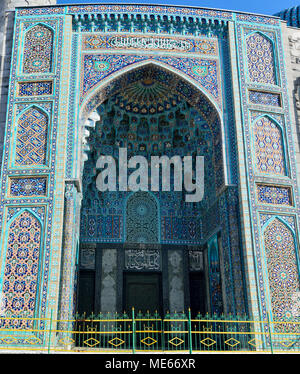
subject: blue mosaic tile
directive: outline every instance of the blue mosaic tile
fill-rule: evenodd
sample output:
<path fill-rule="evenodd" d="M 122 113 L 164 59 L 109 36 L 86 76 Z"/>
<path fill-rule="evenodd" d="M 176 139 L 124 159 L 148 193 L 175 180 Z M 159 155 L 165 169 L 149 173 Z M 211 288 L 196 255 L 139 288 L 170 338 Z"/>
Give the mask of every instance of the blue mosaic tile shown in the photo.
<path fill-rule="evenodd" d="M 291 206 L 292 205 L 291 188 L 289 187 L 270 186 L 268 185 L 257 185 L 257 190 L 258 202 L 264 204 L 275 204 Z"/>
<path fill-rule="evenodd" d="M 26 178 L 22 177 L 24 178 L 10 178 L 10 195 L 13 196 L 19 197 L 40 196 L 45 196 L 47 191 L 47 178 L 45 177 L 30 177 Z"/>
<path fill-rule="evenodd" d="M 42 81 L 38 82 L 21 82 L 19 83 L 18 92 L 18 96 L 32 96 L 51 95 L 53 92 L 53 85 L 51 81 Z"/>
<path fill-rule="evenodd" d="M 281 107 L 281 101 L 280 94 L 277 94 L 269 92 L 265 92 L 259 91 L 249 90 L 249 101 L 254 104 L 264 105 L 268 105 L 276 107 Z"/>

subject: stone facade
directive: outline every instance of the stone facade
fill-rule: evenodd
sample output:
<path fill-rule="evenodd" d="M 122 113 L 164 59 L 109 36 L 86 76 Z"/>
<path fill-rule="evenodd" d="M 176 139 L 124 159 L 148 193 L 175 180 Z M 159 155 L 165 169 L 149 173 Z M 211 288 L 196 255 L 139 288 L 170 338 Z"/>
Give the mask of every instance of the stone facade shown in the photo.
<path fill-rule="evenodd" d="M 287 57 L 287 67 L 289 83 L 289 92 L 291 103 L 291 105 L 294 110 L 295 114 L 292 118 L 294 124 L 293 127 L 293 132 L 295 139 L 299 139 L 300 133 L 299 117 L 300 113 L 299 88 L 299 82 L 300 72 L 299 65 L 300 61 L 299 59 L 300 55 L 299 50 L 300 34 L 298 30 L 291 27 L 287 27 L 283 26 L 284 33 L 285 49 L 285 54 Z M 300 154 L 299 147 L 300 141 L 295 142 L 295 149 L 297 160 L 297 167 L 299 171 L 300 165 Z"/>
<path fill-rule="evenodd" d="M 300 107 L 299 58 L 300 34 L 278 18 L 234 12 L 181 7 L 114 5 L 82 5 L 56 6 L 50 1 L 29 1 L 26 7 L 13 8 L 20 2 L 6 2 L 2 9 L 1 88 L 0 130 L 4 139 L 0 201 L 1 248 L 0 267 L 1 317 L 47 318 L 50 314 L 60 322 L 59 327 L 62 331 L 91 290 L 94 312 L 119 312 L 126 305 L 127 285 L 131 285 L 145 305 L 149 304 L 137 279 L 144 283 L 162 313 L 184 311 L 193 301 L 192 276 L 201 274 L 204 311 L 219 314 L 246 314 L 251 318 L 284 322 L 294 316 L 293 301 L 299 292 L 298 256 L 299 248 L 299 177 L 300 157 L 298 137 Z M 202 202 L 184 204 L 182 192 L 146 191 L 128 191 L 118 179 L 118 191 L 97 191 L 98 158 L 104 153 L 120 161 L 119 148 L 126 148 L 129 155 L 203 155 L 205 160 L 205 192 Z M 42 322 L 37 344 L 45 345 L 47 338 Z M 20 344 L 33 344 L 16 331 Z M 82 278 L 91 285 L 80 290 Z M 21 318 L 19 328 L 30 328 Z M 58 344 L 54 335 L 51 344 Z"/>

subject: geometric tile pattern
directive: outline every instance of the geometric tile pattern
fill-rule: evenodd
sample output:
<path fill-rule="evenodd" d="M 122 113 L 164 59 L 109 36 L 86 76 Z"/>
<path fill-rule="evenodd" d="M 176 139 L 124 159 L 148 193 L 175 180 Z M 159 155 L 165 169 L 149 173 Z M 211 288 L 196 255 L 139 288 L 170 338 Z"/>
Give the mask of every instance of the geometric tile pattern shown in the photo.
<path fill-rule="evenodd" d="M 29 209 L 35 214 L 36 218 L 37 217 L 42 221 L 44 221 L 45 217 L 45 211 L 44 207 L 38 206 L 34 206 Z M 21 206 L 12 206 L 14 207 L 9 207 L 7 211 L 7 221 L 11 220 L 11 219 L 19 213 L 24 208 Z"/>
<path fill-rule="evenodd" d="M 7 317 L 24 317 L 29 318 L 34 317 L 36 291 L 37 285 L 41 239 L 41 227 L 39 222 L 29 211 L 24 211 L 12 222 L 8 230 L 7 249 L 3 283 L 3 296 L 1 308 Z M 30 327 L 30 321 L 20 320 L 12 326 L 16 328 L 23 328 Z"/>
<path fill-rule="evenodd" d="M 42 25 L 36 25 L 26 32 L 24 47 L 24 51 L 23 70 L 24 73 L 47 73 L 51 72 L 52 66 L 52 56 L 53 38 L 53 34 L 51 30 L 46 27 Z"/>
<path fill-rule="evenodd" d="M 280 95 L 269 92 L 265 92 L 259 91 L 249 90 L 249 101 L 254 104 L 267 105 L 276 106 L 274 107 L 279 107 L 281 106 L 281 102 Z"/>
<path fill-rule="evenodd" d="M 264 139 L 259 139 L 253 135 L 253 125 L 260 116 L 267 116 L 267 112 L 261 112 L 255 121 L 252 116 L 254 112 L 249 104 L 248 95 L 248 89 L 254 89 L 260 91 L 271 91 L 266 87 L 267 83 L 265 79 L 255 81 L 250 79 L 249 64 L 247 58 L 245 48 L 247 44 L 244 36 L 250 26 L 242 23 L 237 25 L 238 42 L 237 47 L 239 54 L 238 61 L 240 62 L 239 69 L 241 86 L 242 107 L 245 114 L 243 125 L 237 131 L 245 136 L 246 142 L 245 155 L 249 166 L 246 172 L 247 177 L 241 176 L 241 184 L 249 182 L 248 186 L 242 190 L 242 198 L 249 199 L 245 196 L 250 192 L 250 198 L 248 203 L 253 213 L 251 219 L 244 217 L 245 224 L 250 225 L 250 221 L 254 222 L 250 229 L 245 229 L 245 255 L 255 256 L 257 260 L 255 270 L 247 269 L 250 278 L 247 284 L 249 299 L 249 307 L 255 315 L 260 315 L 262 319 L 267 319 L 269 309 L 269 284 L 263 275 L 266 269 L 266 263 L 263 259 L 260 252 L 264 247 L 264 238 L 258 234 L 258 216 L 257 211 L 263 208 L 257 206 L 257 195 L 253 187 L 256 179 L 256 173 L 262 173 L 266 169 L 265 160 L 259 160 L 260 152 L 266 159 L 267 152 L 254 150 L 253 145 L 258 149 L 258 143 L 262 140 L 262 148 L 273 153 L 272 142 L 281 152 L 275 156 L 285 160 L 285 170 L 280 173 L 281 166 L 276 165 L 277 170 L 268 167 L 270 174 L 264 174 L 264 183 L 272 185 L 282 185 L 282 175 L 288 174 L 297 191 L 296 159 L 293 150 L 295 140 L 290 110 L 290 100 L 288 92 L 288 73 L 284 58 L 283 38 L 281 32 L 281 28 L 271 29 L 261 24 L 252 24 L 251 30 L 265 35 L 269 41 L 267 49 L 273 48 L 273 62 L 271 70 L 276 71 L 276 84 L 280 86 L 281 96 L 281 115 L 275 114 L 280 111 L 268 107 L 268 114 L 278 126 L 277 135 L 281 138 L 280 142 L 271 140 L 268 148 Z M 283 206 L 272 207 L 265 206 L 265 217 L 269 211 L 287 211 L 291 207 Z M 299 212 L 299 193 L 294 193 L 293 202 Z M 255 295 L 259 286 L 259 302 Z M 251 241 L 251 234 L 255 239 L 255 246 Z M 272 139 L 273 128 L 270 134 L 264 133 Z M 253 119 L 248 121 L 248 112 Z M 256 159 L 256 168 L 251 163 Z M 269 64 L 268 58 L 264 63 Z M 252 50 L 254 57 L 256 52 Z M 253 72 L 255 65 L 253 60 Z M 260 170 L 260 162 L 263 170 Z M 271 181 L 266 179 L 272 177 Z"/>
<path fill-rule="evenodd" d="M 187 74 L 203 86 L 214 98 L 219 99 L 218 65 L 216 59 L 184 58 L 157 56 L 153 55 L 147 56 L 141 54 L 133 55 L 125 55 L 87 54 L 83 56 L 84 72 L 81 85 L 82 87 L 82 97 L 98 83 L 106 77 L 115 72 L 125 67 L 147 60 L 155 60 L 176 68 Z"/>
<path fill-rule="evenodd" d="M 18 92 L 18 96 L 34 96 L 47 95 L 51 95 L 52 93 L 52 82 L 50 81 L 38 81 L 36 82 L 23 82 L 19 83 Z"/>
<path fill-rule="evenodd" d="M 127 204 L 126 211 L 126 242 L 145 243 L 157 243 L 159 239 L 158 236 L 158 209 L 157 204 L 153 196 L 147 192 L 139 191 L 129 197 Z"/>
<path fill-rule="evenodd" d="M 256 165 L 259 172 L 273 174 L 285 175 L 285 163 L 283 150 L 282 137 L 281 132 L 278 126 L 272 121 L 268 117 L 264 116 L 256 121 L 254 125 L 255 147 Z"/>
<path fill-rule="evenodd" d="M 18 121 L 16 152 L 16 165 L 41 165 L 45 164 L 46 160 L 47 137 L 48 117 L 35 107 L 31 107 L 22 114 Z"/>
<path fill-rule="evenodd" d="M 273 15 L 278 17 L 282 18 L 281 19 L 286 21 L 288 26 L 296 27 L 299 28 L 300 26 L 300 20 L 299 16 L 300 10 L 300 6 L 298 5 L 299 6 L 295 6 L 288 8 L 287 8 Z"/>
<path fill-rule="evenodd" d="M 17 105 L 16 106 L 16 112 L 15 112 L 17 117 L 24 112 L 26 112 L 24 111 L 32 106 L 33 105 L 29 102 L 21 102 Z M 52 106 L 52 102 L 43 100 L 44 101 L 39 101 L 38 104 L 40 109 L 45 111 L 46 113 L 50 113 L 51 111 Z"/>
<path fill-rule="evenodd" d="M 246 43 L 247 47 L 247 57 L 249 77 L 252 82 L 271 84 L 276 84 L 276 78 L 275 74 L 274 63 L 273 46 L 271 41 L 259 33 L 256 32 L 247 37 Z"/>
<path fill-rule="evenodd" d="M 286 321 L 295 317 L 292 312 L 293 308 L 293 297 L 299 290 L 299 279 L 296 255 L 296 250 L 295 243 L 292 231 L 282 222 L 276 218 L 266 227 L 264 234 L 264 242 L 265 246 L 268 275 L 271 302 L 274 321 Z M 275 330 L 278 332 L 286 332 L 296 327 L 290 326 L 288 327 L 283 324 L 275 324 Z"/>
<path fill-rule="evenodd" d="M 215 171 L 212 145 L 214 138 L 207 123 L 195 109 L 190 107 L 186 101 L 175 92 L 154 79 L 153 71 L 144 69 L 141 81 L 129 83 L 125 89 L 112 96 L 96 109 L 102 119 L 96 125 L 95 129 L 90 130 L 88 158 L 84 165 L 83 180 L 84 189 L 81 213 L 81 240 L 85 242 L 95 241 L 99 242 L 112 241 L 121 241 L 123 236 L 122 227 L 134 227 L 127 241 L 132 241 L 142 224 L 139 220 L 130 226 L 125 221 L 126 212 L 124 208 L 127 192 L 112 193 L 107 191 L 100 194 L 95 187 L 94 175 L 95 163 L 100 154 L 104 154 L 114 156 L 118 155 L 118 146 L 127 147 L 128 157 L 138 154 L 142 154 L 150 160 L 150 155 L 166 154 L 170 157 L 179 154 L 190 154 L 204 155 L 205 161 L 205 196 L 202 202 L 193 205 L 182 203 L 182 192 L 167 192 L 161 191 L 156 194 L 160 213 L 160 221 L 156 225 L 160 226 L 161 233 L 160 237 L 163 244 L 197 244 L 201 239 L 201 216 L 200 209 L 206 210 L 215 195 Z M 158 241 L 156 232 L 151 238 L 147 236 L 147 242 Z M 148 228 L 149 234 L 154 223 L 150 222 Z"/>
<path fill-rule="evenodd" d="M 266 185 L 259 185 L 261 184 L 257 185 L 257 190 L 258 202 L 260 203 L 267 204 L 271 204 L 286 205 L 291 206 L 292 204 L 291 188 L 289 187 L 274 186 Z"/>
<path fill-rule="evenodd" d="M 210 292 L 211 308 L 211 312 L 220 315 L 223 313 L 223 305 L 222 296 L 221 279 L 220 266 L 218 246 L 218 239 L 216 234 L 208 243 L 208 255 L 209 277 Z"/>
<path fill-rule="evenodd" d="M 81 12 L 83 14 L 89 13 L 95 10 L 95 7 L 68 7 L 62 8 L 52 7 L 46 7 L 41 10 L 39 9 L 34 9 L 30 8 L 17 10 L 17 17 L 24 15 L 27 17 L 17 19 L 15 36 L 16 46 L 14 50 L 14 54 L 11 77 L 12 87 L 15 87 L 16 68 L 20 65 L 20 53 L 15 51 L 20 43 L 20 40 L 24 42 L 24 56 L 22 56 L 21 64 L 23 61 L 23 73 L 30 73 L 30 74 L 51 72 L 53 55 L 52 57 L 53 37 L 53 33 L 45 27 L 40 24 L 34 28 L 28 29 L 27 34 L 22 33 L 22 26 L 24 26 L 24 22 L 28 22 L 28 17 L 35 15 L 40 17 L 32 19 L 33 22 L 45 21 L 49 24 L 51 17 L 56 17 L 57 14 L 63 15 L 58 19 L 63 21 L 61 22 L 67 22 L 67 18 L 63 14 L 70 14 L 71 9 L 74 13 Z M 251 82 L 256 84 L 251 86 L 252 88 L 257 86 L 257 90 L 264 90 L 266 87 L 258 87 L 260 83 L 265 84 L 272 84 L 276 83 L 275 65 L 272 42 L 269 41 L 267 37 L 263 38 L 259 33 L 256 33 L 256 40 L 253 35 L 249 36 L 247 43 L 244 43 L 241 47 L 241 51 L 239 50 L 236 55 L 232 52 L 233 64 L 236 64 L 236 58 L 240 58 L 240 65 L 241 69 L 237 74 L 241 81 L 241 85 L 246 87 L 245 80 L 243 74 L 243 64 L 242 60 L 245 55 L 245 47 L 248 47 L 248 55 L 246 61 L 248 57 L 248 71 Z M 61 110 L 67 111 L 69 108 L 66 109 L 66 103 L 69 102 L 71 107 L 75 101 L 74 98 L 67 98 L 67 90 L 62 85 L 60 88 L 60 84 L 64 85 L 66 81 L 65 77 L 69 77 L 69 72 L 70 72 L 72 80 L 76 81 L 76 70 L 80 62 L 76 60 L 79 56 L 78 50 L 74 49 L 76 53 L 73 53 L 74 59 L 71 66 L 68 63 L 68 58 L 64 57 L 63 74 L 60 73 L 61 61 L 58 57 L 55 71 L 58 73 L 55 77 L 57 90 L 55 92 L 66 93 L 65 98 L 63 94 L 59 98 L 57 93 L 52 104 L 55 105 L 55 112 L 53 115 L 54 120 L 53 127 L 53 145 L 51 145 L 52 155 L 51 165 L 53 165 L 55 176 L 51 174 L 51 181 L 50 190 L 51 200 L 53 195 L 51 195 L 55 184 L 55 187 L 62 184 L 61 177 L 65 159 L 62 151 L 64 147 L 56 148 L 56 123 L 58 123 L 57 119 L 61 118 L 61 114 L 56 113 Z M 202 62 L 196 66 L 192 62 L 196 62 L 196 58 L 189 59 L 192 63 L 186 64 L 188 59 L 184 60 L 179 58 L 177 60 L 178 54 L 176 58 L 170 57 L 172 53 L 160 57 L 158 52 L 153 53 L 156 60 L 160 62 L 164 62 L 175 68 L 189 75 L 194 80 L 195 80 L 207 89 L 210 88 L 209 91 L 216 99 L 223 97 L 220 93 L 219 88 L 220 86 L 216 85 L 216 75 L 209 74 L 209 70 L 214 68 L 213 64 L 210 66 L 206 65 Z M 243 27 L 249 27 L 249 23 L 247 26 L 241 22 L 259 22 L 261 25 L 252 25 L 266 33 L 265 29 L 271 29 L 265 26 L 266 25 L 279 26 L 279 21 L 268 17 L 259 17 L 247 15 L 234 15 L 229 12 L 224 12 L 224 16 L 221 12 L 213 12 L 211 15 L 209 10 L 195 9 L 182 9 L 175 7 L 163 7 L 151 8 L 145 5 L 143 12 L 148 12 L 148 14 L 167 13 L 171 13 L 177 16 L 178 15 L 182 16 L 182 14 L 197 14 L 198 17 L 203 16 L 208 16 L 212 18 L 218 17 L 222 17 L 226 19 L 234 19 L 234 22 L 239 22 Z M 57 288 L 56 285 L 59 284 L 59 275 L 53 271 L 57 269 L 51 260 L 51 268 L 46 264 L 50 262 L 45 260 L 45 268 L 42 269 L 41 275 L 41 279 L 44 279 L 43 288 L 41 295 L 42 299 L 41 302 L 41 309 L 43 314 L 48 308 L 48 306 L 58 306 L 55 304 Z M 256 134 L 257 138 L 255 142 L 257 147 L 259 142 L 264 143 L 263 146 L 266 156 L 267 171 L 268 173 L 285 175 L 284 165 L 281 165 L 277 158 L 278 154 L 276 153 L 277 145 L 281 152 L 280 156 L 282 160 L 284 160 L 283 151 L 283 138 L 279 142 L 271 140 L 271 143 L 267 137 L 267 132 L 257 135 L 259 128 Z M 32 156 L 25 152 L 30 148 L 30 140 L 32 135 L 25 125 L 22 121 L 24 114 L 20 119 L 17 130 L 18 130 L 16 142 L 16 156 L 15 156 L 18 165 L 25 165 L 34 166 L 40 164 L 36 159 L 32 160 Z M 58 248 L 61 248 L 60 237 L 61 231 L 53 229 L 52 222 L 57 221 L 58 215 L 62 216 L 64 209 L 63 204 L 59 205 L 61 201 L 56 191 L 56 193 L 55 211 L 53 213 L 53 205 L 49 205 L 49 235 L 47 235 L 47 241 L 45 247 L 45 258 L 48 259 L 50 248 L 50 236 L 51 238 L 51 255 L 54 259 L 53 250 L 58 257 Z M 275 36 L 275 26 L 272 30 L 272 34 L 274 30 L 274 43 L 278 49 L 278 69 L 281 69 L 280 76 L 283 77 L 281 83 L 282 100 L 283 100 L 281 112 L 286 111 L 282 116 L 286 115 L 286 126 L 284 134 L 289 136 L 288 117 L 288 113 L 285 87 L 284 84 L 284 79 L 285 74 L 283 69 L 281 49 L 282 47 L 279 32 L 280 30 L 278 26 L 278 40 Z M 271 186 L 271 192 L 266 188 L 260 188 L 260 199 L 265 203 L 279 203 L 285 206 L 285 199 L 288 199 L 284 193 L 285 189 L 282 193 L 274 190 L 275 186 Z M 228 249 L 228 255 L 224 256 L 225 259 L 224 264 L 225 273 L 228 271 L 228 278 L 233 274 L 230 272 L 229 261 L 226 260 L 232 255 L 233 256 L 229 259 L 233 261 L 234 267 L 238 267 L 236 256 L 234 256 L 234 246 L 237 243 L 232 240 L 233 236 L 226 237 L 226 231 L 222 232 L 222 237 L 224 236 L 224 240 L 222 239 L 222 246 L 225 241 L 228 241 L 226 252 Z M 16 196 L 21 196 L 28 194 L 27 196 L 32 196 L 30 192 L 23 192 L 26 191 L 33 191 L 35 187 L 26 187 L 21 180 L 19 180 L 15 177 L 13 184 L 14 188 L 10 192 Z M 20 92 L 20 96 L 35 96 L 42 95 L 42 92 L 49 92 L 45 87 L 46 91 L 37 84 L 27 86 L 24 84 Z M 56 39 L 58 43 L 56 51 L 57 56 L 61 56 L 62 54 L 60 47 L 61 43 L 65 43 L 63 46 L 64 48 L 63 56 L 66 56 L 71 52 L 68 49 L 69 45 L 64 42 L 73 36 L 68 36 L 68 32 L 64 32 L 65 38 L 62 32 L 58 32 Z M 253 103 L 262 103 L 266 105 L 278 106 L 276 98 L 269 95 L 253 94 L 250 100 Z M 10 130 L 13 125 L 15 125 L 11 119 L 11 115 L 14 111 L 14 107 L 16 104 L 14 94 L 15 90 L 12 90 L 10 98 L 10 109 L 7 124 L 8 128 L 6 144 L 6 151 L 10 146 Z M 130 15 L 137 12 L 141 12 L 139 7 L 135 6 L 127 7 L 120 6 L 118 10 L 108 6 L 103 6 L 103 8 L 96 7 L 97 9 L 101 9 L 101 14 L 105 14 L 111 11 L 123 13 L 126 12 L 130 12 Z M 4 181 L 2 185 L 3 203 L 1 206 L 1 211 L 4 212 L 3 206 L 6 202 L 4 200 L 7 192 L 5 189 L 7 178 L 7 165 L 11 165 L 10 161 L 10 153 L 7 151 L 4 166 Z M 104 63 L 102 64 L 98 59 L 93 67 L 94 68 L 98 69 L 97 74 L 99 75 L 107 73 L 106 69 L 108 65 Z M 261 171 L 265 172 L 266 168 L 263 161 L 263 150 L 259 151 L 256 150 L 255 154 L 259 159 L 259 164 L 258 169 L 262 169 Z M 231 207 L 221 207 L 220 203 L 220 209 L 223 208 L 224 216 L 217 217 L 221 219 L 225 218 L 225 213 L 229 216 L 227 220 L 232 219 L 232 214 L 230 210 Z M 224 45 L 229 40 L 225 40 L 224 44 L 221 38 L 228 39 L 229 32 L 220 37 L 220 50 L 225 50 Z M 225 73 L 224 82 L 228 77 L 228 87 L 232 88 L 231 84 L 232 78 L 231 71 Z M 44 115 L 44 121 L 45 135 L 44 139 L 47 139 L 47 127 L 49 119 Z M 189 35 L 190 27 L 187 30 L 187 25 L 183 25 L 185 28 L 177 35 Z M 241 131 L 245 131 L 245 137 L 249 137 L 250 132 L 247 133 L 248 129 L 247 121 L 245 119 L 244 127 Z M 82 16 L 83 23 L 80 26 L 83 30 L 85 27 L 88 32 L 86 25 L 90 20 L 94 21 L 93 15 L 89 20 L 84 21 Z M 231 347 L 238 343 L 233 339 L 229 339 L 224 342 Z M 224 63 L 224 54 L 221 54 L 220 59 L 217 63 Z M 207 29 L 206 24 L 200 31 L 207 34 L 208 29 Z M 63 126 L 59 126 L 59 134 L 64 134 Z M 111 25 L 113 21 L 108 20 L 106 24 L 110 30 Z M 144 128 L 141 127 L 139 135 L 144 136 Z M 252 279 L 250 279 L 250 286 L 249 299 L 251 296 Z M 34 125 L 36 120 L 32 117 L 29 122 Z M 223 145 L 221 138 L 218 139 L 220 146 L 221 150 Z M 245 234 L 245 238 L 253 234 L 248 231 Z M 79 97 L 72 91 L 70 91 L 70 96 L 74 96 Z M 230 220 L 231 230 L 236 228 Z M 260 300 L 264 300 L 264 295 L 261 291 Z M 255 220 L 254 213 L 252 218 L 254 223 L 253 226 L 255 229 Z M 129 56 L 128 51 L 124 51 L 123 55 Z M 246 224 L 241 226 L 241 228 L 248 227 L 247 222 L 245 222 Z M 268 157 L 270 149 L 272 152 L 272 157 Z M 235 304 L 230 299 L 227 304 Z M 25 134 L 25 139 L 20 140 L 21 136 Z M 262 273 L 260 267 L 258 270 L 259 274 L 258 277 Z M 134 33 L 138 29 L 128 30 Z M 19 98 L 19 102 L 25 103 L 25 101 Z M 43 120 L 37 122 L 40 126 L 43 122 Z M 47 283 L 47 279 L 51 279 L 51 284 Z M 177 338 L 173 338 L 173 342 L 177 345 L 178 339 L 176 344 L 175 342 Z M 161 29 L 162 34 L 168 29 Z M 214 79 L 212 82 L 209 81 L 212 75 Z M 123 28 L 123 24 L 121 21 L 119 27 Z M 189 26 L 194 26 L 194 22 L 186 22 L 192 24 Z M 10 209 L 15 209 L 20 208 L 12 206 Z M 281 174 L 278 170 L 282 168 L 283 172 Z M 51 300 L 51 303 L 46 303 L 47 299 Z M 117 342 L 111 339 L 110 343 L 115 343 Z M 59 144 L 63 144 L 63 142 L 60 138 Z M 274 180 L 274 184 L 276 183 L 280 184 L 280 182 Z M 228 113 L 232 109 L 227 107 Z M 25 107 L 20 113 L 20 114 L 24 113 Z M 115 213 L 114 217 L 118 217 L 118 213 Z M 44 38 L 43 44 L 39 41 Z M 22 141 L 25 145 L 19 146 Z M 46 154 L 46 143 L 45 145 L 44 151 Z M 291 174 L 293 165 L 291 161 L 291 169 Z M 196 36 L 191 31 L 190 35 Z M 250 153 L 250 148 L 245 151 Z M 276 164 L 273 168 L 272 161 Z M 169 26 L 168 22 L 166 20 L 166 26 Z M 235 44 L 231 44 L 234 50 Z M 43 77 L 43 79 L 49 79 L 49 77 Z M 74 138 L 76 138 L 76 132 L 74 132 Z M 252 177 L 250 174 L 249 178 L 250 182 Z M 246 189 L 247 185 L 240 189 Z M 8 229 L 12 232 L 12 226 Z M 231 289 L 227 291 L 229 295 L 229 291 L 233 293 Z M 270 180 L 265 182 L 271 184 Z M 6 231 L 6 227 L 4 225 L 4 232 Z M 182 61 L 182 65 L 180 68 L 179 65 Z M 38 79 L 36 76 L 31 79 Z M 269 160 L 272 165 L 272 167 L 269 165 Z M 18 39 L 21 34 L 22 39 Z M 245 114 L 247 109 L 245 104 Z M 28 204 L 28 200 L 23 204 Z M 240 91 L 244 92 L 243 87 Z M 224 96 L 227 101 L 226 93 Z M 101 57 L 105 55 L 100 53 Z M 225 70 L 222 69 L 222 75 Z M 56 110 L 60 105 L 61 107 L 56 111 Z M 74 157 L 72 161 L 76 162 Z M 60 174 L 56 173 L 58 169 Z M 171 27 L 169 32 L 172 33 Z M 77 36 L 81 37 L 78 32 Z M 248 95 L 245 93 L 244 98 Z M 241 132 L 236 135 L 240 136 Z M 55 261 L 59 262 L 56 257 Z M 235 85 L 233 85 L 233 89 L 235 89 Z M 21 129 L 20 122 L 23 127 Z M 277 132 L 274 130 L 275 136 Z M 290 165 L 288 161 L 286 165 Z M 244 199 L 242 195 L 241 201 Z M 22 213 L 22 209 L 18 212 Z M 212 259 L 212 263 L 216 262 Z M 226 120 L 223 124 L 226 125 Z M 32 130 L 30 124 L 29 128 Z M 273 135 L 273 128 L 271 132 Z M 70 146 L 73 147 L 72 142 Z M 252 163 L 250 159 L 249 164 Z M 252 173 L 249 166 L 250 173 Z M 109 206 L 107 210 L 111 209 Z M 146 344 L 146 337 L 144 341 Z M 290 142 L 289 138 L 286 139 Z M 254 287 L 256 286 L 253 281 Z M 101 62 L 107 62 L 106 60 Z M 55 156 L 56 160 L 53 160 Z M 254 197 L 254 191 L 252 191 Z M 224 230 L 223 226 L 221 230 Z M 232 307 L 234 310 L 235 306 Z M 42 113 L 42 108 L 40 113 Z M 237 126 L 238 131 L 240 131 Z M 73 168 L 75 169 L 77 165 Z M 246 203 L 248 203 L 245 198 Z M 0 217 L 2 218 L 2 213 Z M 119 69 L 114 70 L 118 71 Z M 40 100 L 44 98 L 40 98 Z M 71 124 L 70 120 L 69 124 Z M 272 138 L 272 136 L 268 135 Z M 248 255 L 247 251 L 246 255 Z"/>
<path fill-rule="evenodd" d="M 47 186 L 47 178 L 45 177 L 30 177 L 26 178 L 11 178 L 10 181 L 10 195 L 13 196 L 43 196 L 46 194 Z"/>

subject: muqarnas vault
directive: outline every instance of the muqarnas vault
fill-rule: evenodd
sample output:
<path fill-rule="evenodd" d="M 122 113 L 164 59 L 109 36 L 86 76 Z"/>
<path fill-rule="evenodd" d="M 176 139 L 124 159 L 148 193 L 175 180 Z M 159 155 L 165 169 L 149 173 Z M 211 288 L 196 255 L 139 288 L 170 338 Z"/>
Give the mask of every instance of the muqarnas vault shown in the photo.
<path fill-rule="evenodd" d="M 32 318 L 46 319 L 51 312 L 55 320 L 70 320 L 78 313 L 130 311 L 132 307 L 142 311 L 157 311 L 160 315 L 191 309 L 192 314 L 245 314 L 253 318 L 280 322 L 300 318 L 295 306 L 299 291 L 299 197 L 296 167 L 299 154 L 290 83 L 291 78 L 286 23 L 275 17 L 189 7 L 105 4 L 16 8 L 2 167 L 0 205 L 1 241 L 0 271 L 1 317 L 19 317 L 13 328 L 23 330 L 32 326 Z M 151 155 L 204 156 L 204 198 L 199 202 L 187 203 L 181 191 L 100 191 L 96 188 L 97 160 L 101 155 L 109 155 L 118 160 L 118 148 L 127 148 L 128 157 L 141 155 L 148 159 Z M 39 343 L 44 345 L 43 323 L 40 323 Z M 20 333 L 19 340 L 25 344 L 29 340 Z M 10 326 L 9 318 L 1 323 Z"/>

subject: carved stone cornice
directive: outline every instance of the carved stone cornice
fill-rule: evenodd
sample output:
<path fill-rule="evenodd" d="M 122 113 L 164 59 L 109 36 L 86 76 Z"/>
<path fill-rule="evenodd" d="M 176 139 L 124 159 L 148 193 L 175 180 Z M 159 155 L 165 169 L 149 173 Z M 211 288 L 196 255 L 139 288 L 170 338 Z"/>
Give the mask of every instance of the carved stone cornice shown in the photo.
<path fill-rule="evenodd" d="M 289 35 L 289 43 L 291 59 L 291 62 L 295 64 L 300 64 L 300 30 L 299 32 L 295 32 L 291 35 Z"/>

